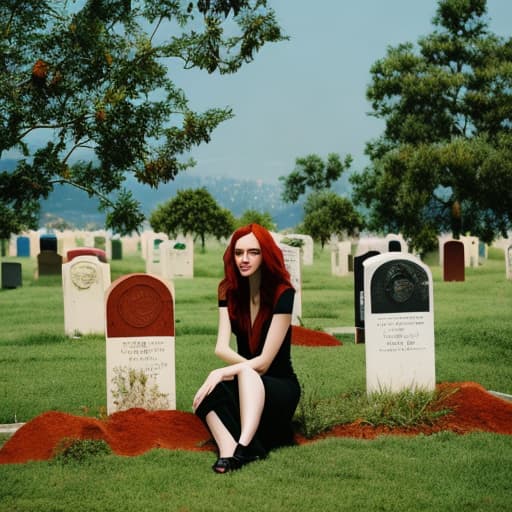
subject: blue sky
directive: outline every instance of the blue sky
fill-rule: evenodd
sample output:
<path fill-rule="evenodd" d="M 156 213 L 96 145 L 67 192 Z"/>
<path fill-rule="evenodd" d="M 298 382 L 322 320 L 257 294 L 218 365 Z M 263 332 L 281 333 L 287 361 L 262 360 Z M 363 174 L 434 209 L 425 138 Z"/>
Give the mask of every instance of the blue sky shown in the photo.
<path fill-rule="evenodd" d="M 236 117 L 219 126 L 213 134 L 212 142 L 191 152 L 198 165 L 188 173 L 210 176 L 244 177 L 272 182 L 292 171 L 297 157 L 312 153 L 325 157 L 331 152 L 354 156 L 353 170 L 362 169 L 366 163 L 364 152 L 365 143 L 380 134 L 383 128 L 382 122 L 369 116 L 370 107 L 365 98 L 365 92 L 370 80 L 370 67 L 377 60 L 385 56 L 386 48 L 405 42 L 417 42 L 418 38 L 431 32 L 433 28 L 431 21 L 437 7 L 437 0 L 321 0 L 314 2 L 303 0 L 269 0 L 290 40 L 264 47 L 253 62 L 234 75 L 227 76 L 209 75 L 194 71 L 177 73 L 175 82 L 185 90 L 192 108 L 203 110 L 210 107 L 231 106 Z M 511 0 L 487 0 L 490 30 L 501 36 L 511 37 L 512 5 Z"/>

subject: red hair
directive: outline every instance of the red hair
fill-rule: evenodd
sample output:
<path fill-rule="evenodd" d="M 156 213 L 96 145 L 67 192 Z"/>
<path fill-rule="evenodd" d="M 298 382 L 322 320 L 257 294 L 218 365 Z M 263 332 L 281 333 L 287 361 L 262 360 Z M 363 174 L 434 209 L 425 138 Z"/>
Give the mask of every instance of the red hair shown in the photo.
<path fill-rule="evenodd" d="M 230 320 L 243 331 L 249 333 L 249 342 L 251 353 L 255 354 L 260 344 L 260 338 L 263 325 L 271 316 L 277 300 L 284 289 L 293 287 L 290 281 L 290 275 L 286 268 L 282 252 L 268 230 L 258 224 L 253 223 L 237 229 L 233 234 L 223 257 L 224 265 L 224 277 L 219 286 L 219 298 L 227 300 Z M 237 241 L 251 232 L 259 242 L 262 256 L 260 296 L 260 310 L 253 326 L 251 327 L 249 304 L 249 283 L 248 278 L 242 277 L 235 262 L 234 253 Z"/>

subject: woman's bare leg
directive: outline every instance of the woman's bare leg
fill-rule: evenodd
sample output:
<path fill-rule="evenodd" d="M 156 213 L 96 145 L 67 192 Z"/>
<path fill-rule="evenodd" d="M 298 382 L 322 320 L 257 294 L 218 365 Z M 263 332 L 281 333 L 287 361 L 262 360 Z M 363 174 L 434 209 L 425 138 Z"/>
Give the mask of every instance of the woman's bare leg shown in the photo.
<path fill-rule="evenodd" d="M 238 384 L 240 408 L 241 432 L 239 443 L 247 447 L 251 442 L 258 428 L 263 410 L 265 399 L 265 389 L 261 377 L 256 371 L 248 367 L 242 370 L 238 375 Z"/>
<path fill-rule="evenodd" d="M 219 457 L 232 457 L 237 444 L 237 443 L 218 416 L 214 411 L 210 411 L 206 416 L 205 419 L 211 433 L 217 445 L 219 453 Z"/>

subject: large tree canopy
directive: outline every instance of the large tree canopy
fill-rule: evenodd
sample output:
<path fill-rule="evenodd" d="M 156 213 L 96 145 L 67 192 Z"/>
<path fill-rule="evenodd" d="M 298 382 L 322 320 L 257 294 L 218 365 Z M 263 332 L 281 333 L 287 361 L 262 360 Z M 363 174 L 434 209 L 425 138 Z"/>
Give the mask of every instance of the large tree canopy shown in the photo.
<path fill-rule="evenodd" d="M 123 234 L 136 230 L 143 220 L 140 206 L 122 184 L 130 174 L 140 182 L 155 187 L 170 180 L 193 163 L 186 155 L 193 146 L 209 141 L 214 127 L 233 115 L 229 108 L 213 108 L 201 113 L 190 110 L 185 93 L 172 81 L 171 67 L 200 68 L 209 72 L 232 73 L 251 60 L 264 43 L 284 39 L 266 0 L 200 0 L 196 2 L 165 0 L 3 0 L 0 5 L 0 157 L 19 160 L 13 172 L 0 164 L 0 238 L 37 226 L 40 199 L 47 197 L 56 183 L 68 183 L 99 197 L 103 208 L 107 211 L 107 227 Z"/>
<path fill-rule="evenodd" d="M 438 233 L 451 231 L 456 235 L 469 232 L 487 242 L 512 227 L 512 40 L 498 37 L 489 32 L 485 0 L 440 0 L 433 22 L 435 28 L 432 34 L 420 39 L 416 49 L 410 42 L 388 49 L 386 57 L 376 62 L 371 69 L 372 80 L 367 92 L 375 116 L 385 121 L 385 131 L 379 138 L 368 143 L 366 152 L 372 162 L 363 172 L 352 176 L 355 201 L 371 209 L 370 227 L 377 230 L 401 231 L 419 251 L 433 248 Z"/>

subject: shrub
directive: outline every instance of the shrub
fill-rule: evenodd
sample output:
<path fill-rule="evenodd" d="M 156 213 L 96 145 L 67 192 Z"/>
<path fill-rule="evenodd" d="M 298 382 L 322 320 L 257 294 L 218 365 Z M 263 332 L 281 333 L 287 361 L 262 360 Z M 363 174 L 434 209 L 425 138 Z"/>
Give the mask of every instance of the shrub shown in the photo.
<path fill-rule="evenodd" d="M 102 455 L 108 455 L 112 453 L 110 446 L 103 440 L 99 439 L 83 439 L 63 438 L 54 449 L 53 462 L 64 464 L 71 462 L 75 462 L 82 463 L 87 462 L 90 458 Z"/>

